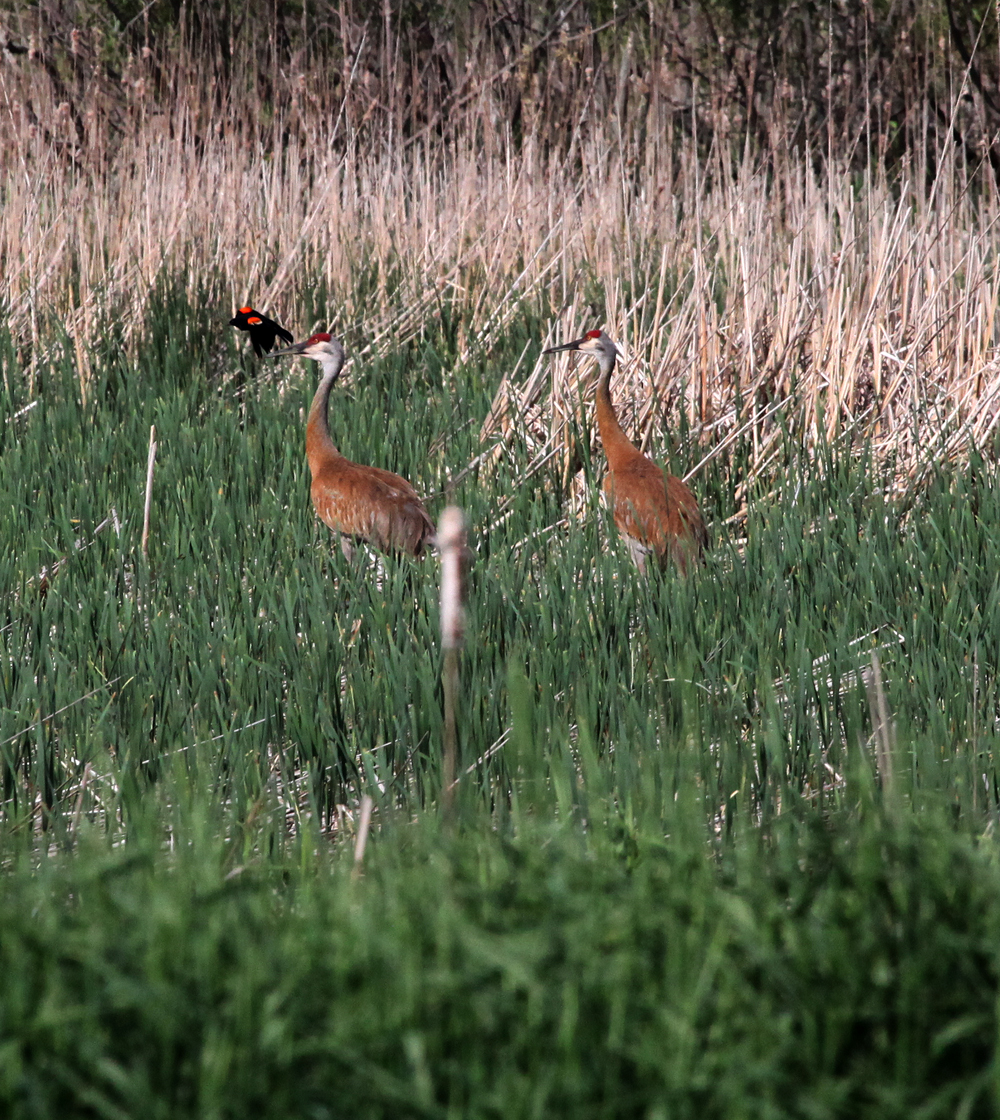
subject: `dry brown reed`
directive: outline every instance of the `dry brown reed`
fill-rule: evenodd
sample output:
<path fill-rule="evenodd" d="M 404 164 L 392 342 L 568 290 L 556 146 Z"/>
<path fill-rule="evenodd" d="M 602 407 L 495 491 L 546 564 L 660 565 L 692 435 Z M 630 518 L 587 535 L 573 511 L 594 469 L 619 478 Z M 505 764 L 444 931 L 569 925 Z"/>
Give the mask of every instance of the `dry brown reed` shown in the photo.
<path fill-rule="evenodd" d="M 28 53 L 7 55 L 0 72 L 0 158 L 6 171 L 0 213 L 0 302 L 30 378 L 60 324 L 72 337 L 82 393 L 90 376 L 88 352 L 110 321 L 135 348 L 159 278 L 182 277 L 192 300 L 205 291 L 218 293 L 220 323 L 246 300 L 276 313 L 302 336 L 311 287 L 322 283 L 331 299 L 323 326 L 360 326 L 371 347 L 397 347 L 424 331 L 443 306 L 460 325 L 460 360 L 491 346 L 526 306 L 553 317 L 548 343 L 603 325 L 631 354 L 615 385 L 625 429 L 656 450 L 664 417 L 680 404 L 708 458 L 744 432 L 753 440 L 755 471 L 766 469 L 778 446 L 777 410 L 799 427 L 804 443 L 859 423 L 915 477 L 928 460 L 990 443 L 1000 416 L 996 313 L 1000 287 L 994 250 L 1000 205 L 984 148 L 978 161 L 948 131 L 975 91 L 967 69 L 939 58 L 953 115 L 941 123 L 941 95 L 906 126 L 927 141 L 887 173 L 877 157 L 858 163 L 858 149 L 885 153 L 893 128 L 875 94 L 851 118 L 842 144 L 826 129 L 807 130 L 788 89 L 737 113 L 732 74 L 705 88 L 650 29 L 643 41 L 624 23 L 613 45 L 570 4 L 566 18 L 502 42 L 494 24 L 456 36 L 447 83 L 402 51 L 403 30 L 361 19 L 347 4 L 319 30 L 334 44 L 326 58 L 304 48 L 280 54 L 260 33 L 242 53 L 202 59 L 182 30 L 167 46 L 119 43 L 120 71 L 94 28 L 50 29 L 23 20 L 16 30 Z M 568 479 L 579 465 L 566 427 L 588 393 L 587 371 L 545 361 L 506 371 L 482 435 L 489 444 L 521 432 L 535 464 L 562 454 Z"/>

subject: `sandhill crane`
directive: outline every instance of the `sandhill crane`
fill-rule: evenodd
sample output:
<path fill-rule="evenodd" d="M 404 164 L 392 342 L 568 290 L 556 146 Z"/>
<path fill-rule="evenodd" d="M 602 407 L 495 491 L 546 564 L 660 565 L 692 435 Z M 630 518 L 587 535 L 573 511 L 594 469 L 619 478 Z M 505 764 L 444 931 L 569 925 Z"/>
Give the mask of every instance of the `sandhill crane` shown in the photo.
<path fill-rule="evenodd" d="M 345 355 L 342 343 L 328 333 L 321 332 L 300 343 L 275 352 L 272 357 L 300 354 L 321 362 L 323 374 L 311 404 L 307 422 L 306 451 L 312 479 L 311 498 L 318 517 L 340 536 L 342 550 L 348 559 L 353 555 L 353 541 L 365 541 L 383 551 L 402 552 L 419 557 L 433 540 L 434 527 L 417 493 L 405 479 L 389 471 L 352 462 L 339 453 L 331 439 L 328 423 L 328 404 L 331 390 L 344 365 Z"/>
<path fill-rule="evenodd" d="M 229 325 L 249 333 L 255 354 L 260 359 L 264 352 L 270 353 L 276 343 L 276 336 L 280 336 L 285 342 L 290 343 L 294 341 L 291 333 L 249 306 L 239 308 L 235 316 L 229 321 Z"/>
<path fill-rule="evenodd" d="M 707 545 L 707 532 L 694 495 L 683 481 L 668 473 L 644 455 L 628 440 L 619 423 L 610 397 L 610 379 L 620 349 L 602 330 L 591 330 L 583 338 L 547 349 L 543 353 L 577 350 L 597 358 L 601 371 L 596 393 L 598 426 L 609 469 L 602 485 L 616 525 L 624 537 L 640 573 L 645 573 L 646 557 L 652 554 L 661 569 L 672 559 L 683 574 L 689 565 L 700 561 L 702 551 Z"/>

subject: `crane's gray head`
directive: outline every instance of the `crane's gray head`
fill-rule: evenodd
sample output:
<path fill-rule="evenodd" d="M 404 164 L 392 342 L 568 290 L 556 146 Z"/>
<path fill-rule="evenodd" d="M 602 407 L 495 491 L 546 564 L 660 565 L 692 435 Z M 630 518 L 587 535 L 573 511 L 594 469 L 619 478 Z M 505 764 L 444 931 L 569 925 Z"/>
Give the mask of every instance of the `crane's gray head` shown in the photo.
<path fill-rule="evenodd" d="M 603 331 L 594 329 L 590 331 L 580 339 L 558 346 L 546 349 L 542 352 L 547 354 L 570 350 L 575 350 L 594 355 L 600 362 L 602 366 L 612 367 L 617 356 L 624 359 L 625 355 L 619 346 L 608 336 Z"/>

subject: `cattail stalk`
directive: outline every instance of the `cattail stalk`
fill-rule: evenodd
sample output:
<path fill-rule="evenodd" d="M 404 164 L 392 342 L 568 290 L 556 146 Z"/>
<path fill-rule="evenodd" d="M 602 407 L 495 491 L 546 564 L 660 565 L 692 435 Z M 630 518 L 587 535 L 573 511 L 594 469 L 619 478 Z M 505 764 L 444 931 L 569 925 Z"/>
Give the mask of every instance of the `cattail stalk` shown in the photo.
<path fill-rule="evenodd" d="M 362 798 L 360 804 L 360 814 L 354 850 L 354 866 L 352 877 L 357 878 L 360 874 L 366 847 L 373 807 L 373 798 L 366 794 Z"/>
<path fill-rule="evenodd" d="M 437 534 L 438 546 L 441 558 L 441 616 L 443 664 L 444 723 L 443 780 L 442 802 L 445 815 L 450 815 L 455 781 L 457 750 L 456 716 L 458 685 L 458 659 L 464 636 L 464 567 L 466 551 L 466 539 L 463 513 L 458 507 L 448 506 L 442 513 Z"/>
<path fill-rule="evenodd" d="M 897 793 L 894 762 L 895 742 L 895 726 L 890 714 L 884 691 L 880 660 L 877 653 L 873 650 L 871 660 L 871 677 L 867 688 L 875 742 L 877 771 L 882 783 L 883 800 L 891 813 L 897 810 Z"/>

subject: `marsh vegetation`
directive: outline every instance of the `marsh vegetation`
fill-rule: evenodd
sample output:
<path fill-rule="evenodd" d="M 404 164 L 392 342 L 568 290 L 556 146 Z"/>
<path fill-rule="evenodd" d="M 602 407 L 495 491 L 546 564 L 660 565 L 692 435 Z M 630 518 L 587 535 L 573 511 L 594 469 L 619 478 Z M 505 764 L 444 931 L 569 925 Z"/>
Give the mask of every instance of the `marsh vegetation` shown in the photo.
<path fill-rule="evenodd" d="M 990 1116 L 996 1104 L 1000 585 L 997 194 L 989 84 L 997 59 L 995 6 L 910 4 L 858 16 L 851 5 L 452 6 L 365 6 L 3 8 L 0 424 L 0 1100 L 10 1116 Z M 352 357 L 331 401 L 330 428 L 343 453 L 408 477 L 436 517 L 447 502 L 465 509 L 472 548 L 452 812 L 442 820 L 442 662 L 436 562 L 359 555 L 349 564 L 311 510 L 302 432 L 316 370 L 258 359 L 226 321 L 249 301 L 301 337 L 329 328 Z M 629 354 L 612 387 L 625 431 L 695 489 L 712 537 L 705 567 L 686 578 L 639 579 L 597 498 L 604 463 L 592 420 L 593 372 L 541 349 L 601 325 Z M 150 425 L 158 441 L 148 556 L 140 543 Z M 353 862 L 362 797 L 375 801 L 364 863 Z"/>

